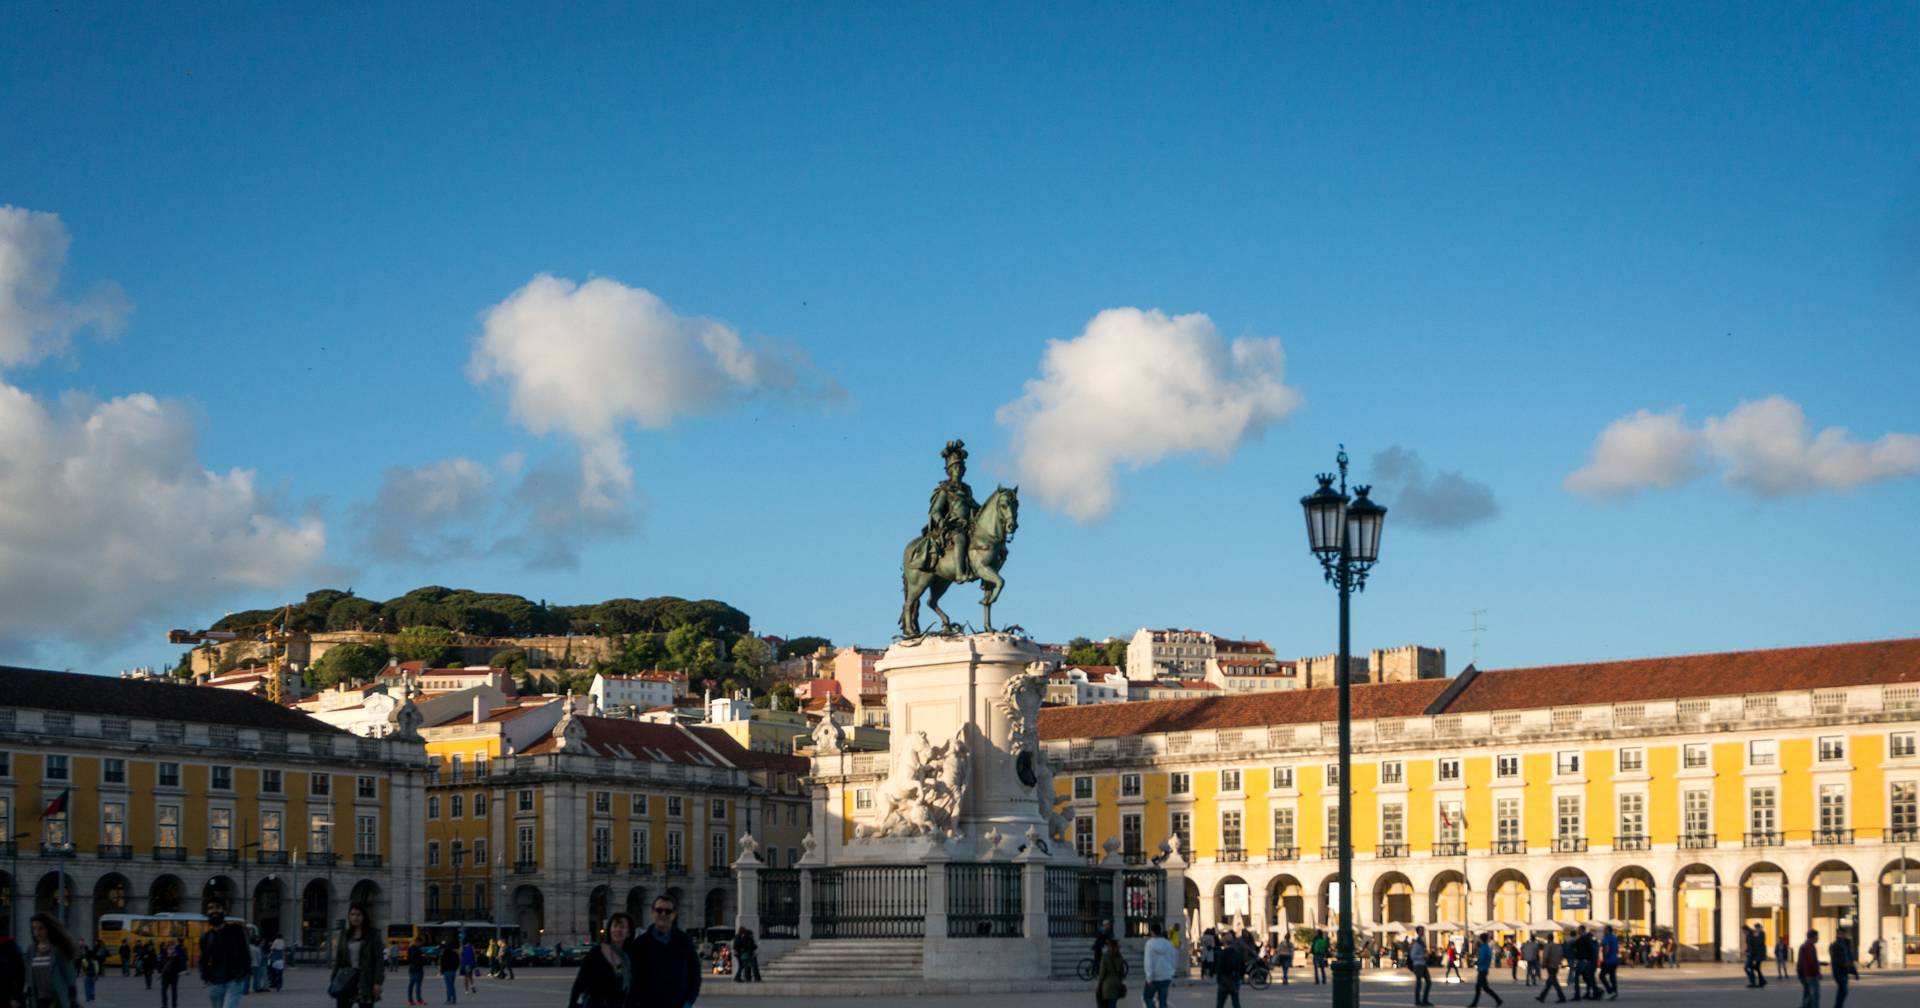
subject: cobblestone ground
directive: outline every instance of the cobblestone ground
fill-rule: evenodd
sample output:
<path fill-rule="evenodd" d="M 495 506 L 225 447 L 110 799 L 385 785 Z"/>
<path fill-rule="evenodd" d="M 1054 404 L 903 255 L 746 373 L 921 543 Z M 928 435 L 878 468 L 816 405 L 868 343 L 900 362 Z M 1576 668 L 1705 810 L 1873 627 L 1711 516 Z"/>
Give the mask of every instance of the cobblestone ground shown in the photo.
<path fill-rule="evenodd" d="M 1756 1008 L 1798 1008 L 1801 993 L 1797 982 L 1774 980 L 1763 990 L 1746 989 L 1738 967 L 1691 967 L 1666 971 L 1622 971 L 1620 1004 L 1663 1006 L 1741 1005 Z M 575 971 L 571 969 L 522 969 L 515 981 L 480 980 L 477 994 L 459 994 L 459 1005 L 483 1008 L 563 1005 Z M 1850 989 L 1847 1008 L 1912 1008 L 1920 1003 L 1920 970 L 1868 973 Z M 850 980 L 846 994 L 822 998 L 745 995 L 728 978 L 713 978 L 698 1004 L 715 1008 L 830 1008 L 858 996 L 858 980 Z M 290 970 L 283 992 L 250 994 L 243 1001 L 251 1008 L 331 1005 L 320 969 Z M 158 1008 L 160 992 L 146 990 L 140 978 L 122 978 L 116 973 L 100 980 L 93 1008 Z M 1300 1006 L 1328 1004 L 1330 988 L 1299 983 L 1242 993 L 1244 1006 Z M 1411 1003 L 1411 984 L 1404 974 L 1370 973 L 1363 980 L 1361 1004 L 1370 1008 L 1401 1008 Z M 992 995 L 1003 1008 L 1087 1008 L 1092 1002 L 1090 989 Z M 950 995 L 859 998 L 861 1004 L 876 1008 L 977 1008 L 985 998 Z M 1181 1008 L 1214 1005 L 1214 990 L 1195 981 L 1184 981 L 1173 989 L 1172 1004 Z M 1471 985 L 1435 983 L 1432 999 L 1437 1006 L 1464 1006 L 1472 999 Z M 192 977 L 182 980 L 182 1008 L 203 1008 L 209 1004 L 204 987 Z M 1518 1008 L 1538 990 L 1503 980 L 1494 989 Z M 383 994 L 381 1006 L 405 1006 L 405 976 L 401 973 Z M 426 987 L 430 1006 L 444 1005 L 444 986 L 432 975 Z M 1822 984 L 1822 1008 L 1833 1008 L 1834 986 Z M 1121 1008 L 1135 1008 L 1141 1003 L 1135 983 Z"/>

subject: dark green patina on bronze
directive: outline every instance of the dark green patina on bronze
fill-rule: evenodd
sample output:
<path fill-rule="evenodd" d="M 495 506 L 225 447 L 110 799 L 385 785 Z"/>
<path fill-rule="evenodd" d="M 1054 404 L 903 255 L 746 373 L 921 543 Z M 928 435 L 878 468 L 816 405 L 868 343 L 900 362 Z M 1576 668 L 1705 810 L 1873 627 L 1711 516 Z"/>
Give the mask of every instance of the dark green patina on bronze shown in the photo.
<path fill-rule="evenodd" d="M 1018 487 L 999 487 L 983 502 L 977 502 L 965 478 L 967 452 L 962 440 L 949 441 L 942 453 L 948 477 L 935 487 L 930 500 L 926 524 L 905 550 L 902 566 L 904 604 L 899 622 L 904 637 L 923 637 L 920 621 L 920 600 L 923 595 L 942 624 L 936 633 L 953 635 L 964 631 L 939 608 L 938 601 L 952 584 L 979 581 L 983 584 L 984 630 L 993 631 L 991 609 L 1006 584 L 1000 572 L 1007 558 L 1007 545 L 1018 528 Z"/>

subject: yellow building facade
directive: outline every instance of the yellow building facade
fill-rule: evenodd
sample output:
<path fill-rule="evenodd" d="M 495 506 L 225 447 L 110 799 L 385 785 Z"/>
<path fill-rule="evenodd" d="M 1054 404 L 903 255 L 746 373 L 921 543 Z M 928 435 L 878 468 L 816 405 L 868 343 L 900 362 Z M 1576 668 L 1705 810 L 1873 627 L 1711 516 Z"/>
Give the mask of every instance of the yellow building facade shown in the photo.
<path fill-rule="evenodd" d="M 0 874 L 4 919 L 16 935 L 30 912 L 51 912 L 88 937 L 101 914 L 199 911 L 206 897 L 220 895 L 233 913 L 294 944 L 311 944 L 343 918 L 348 900 L 366 901 L 379 921 L 412 914 L 419 889 L 424 761 L 418 740 L 359 738 L 242 692 L 0 667 L 0 823 L 7 839 Z"/>

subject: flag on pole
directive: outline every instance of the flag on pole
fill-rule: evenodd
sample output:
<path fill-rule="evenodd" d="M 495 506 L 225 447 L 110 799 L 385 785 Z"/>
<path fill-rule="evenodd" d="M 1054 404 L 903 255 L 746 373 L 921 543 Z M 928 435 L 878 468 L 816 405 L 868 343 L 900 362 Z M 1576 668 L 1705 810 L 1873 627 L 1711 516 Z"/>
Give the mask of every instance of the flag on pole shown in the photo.
<path fill-rule="evenodd" d="M 42 819 L 65 813 L 70 797 L 70 788 L 63 791 L 46 805 L 41 814 Z"/>

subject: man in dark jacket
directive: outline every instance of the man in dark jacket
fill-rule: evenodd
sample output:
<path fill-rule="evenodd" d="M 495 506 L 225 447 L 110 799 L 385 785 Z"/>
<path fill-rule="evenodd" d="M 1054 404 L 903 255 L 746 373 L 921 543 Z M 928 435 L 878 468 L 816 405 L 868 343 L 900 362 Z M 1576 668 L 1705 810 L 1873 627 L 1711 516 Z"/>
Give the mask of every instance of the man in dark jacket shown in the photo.
<path fill-rule="evenodd" d="M 23 954 L 11 935 L 0 937 L 0 1002 L 9 1005 L 19 1003 L 23 993 L 26 977 L 26 962 Z"/>
<path fill-rule="evenodd" d="M 226 903 L 218 897 L 205 901 L 204 909 L 208 922 L 208 930 L 201 936 L 200 969 L 201 977 L 208 986 L 208 994 L 214 1008 L 238 1008 L 245 993 L 252 973 L 252 958 L 244 927 L 226 920 Z"/>
<path fill-rule="evenodd" d="M 1239 993 L 1248 962 L 1243 945 L 1238 941 L 1230 940 L 1222 942 L 1215 959 L 1216 1005 L 1224 1005 L 1229 998 L 1235 1008 L 1242 1008 Z"/>
<path fill-rule="evenodd" d="M 701 988 L 701 970 L 696 948 L 686 933 L 676 926 L 677 900 L 663 893 L 652 900 L 652 924 L 627 941 L 627 950 L 635 972 L 629 1004 L 630 1008 L 682 1008 L 696 1003 Z"/>

